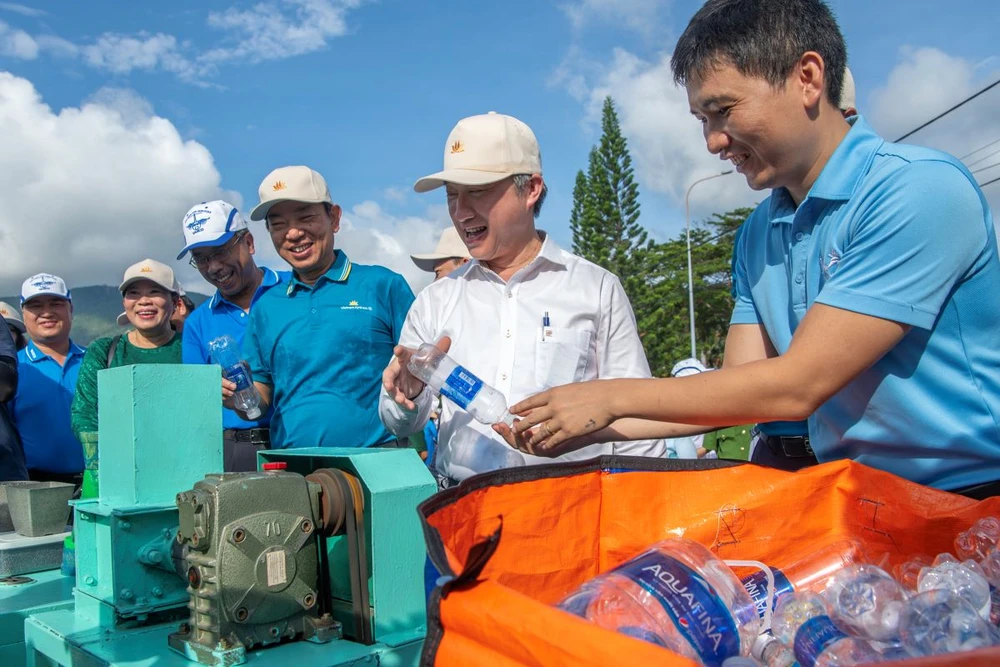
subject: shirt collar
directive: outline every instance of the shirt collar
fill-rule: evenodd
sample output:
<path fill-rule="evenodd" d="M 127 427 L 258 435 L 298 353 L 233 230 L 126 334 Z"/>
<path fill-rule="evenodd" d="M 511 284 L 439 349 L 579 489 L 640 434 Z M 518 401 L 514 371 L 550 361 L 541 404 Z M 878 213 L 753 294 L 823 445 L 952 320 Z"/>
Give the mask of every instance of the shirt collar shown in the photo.
<path fill-rule="evenodd" d="M 805 198 L 837 201 L 842 201 L 850 199 L 868 172 L 877 152 L 886 143 L 859 114 L 846 120 L 852 126 L 831 156 Z M 778 188 L 772 192 L 769 208 L 769 218 L 772 223 L 790 222 L 796 206 L 786 188 Z"/>
<path fill-rule="evenodd" d="M 280 276 L 273 270 L 267 267 L 260 267 L 263 271 L 262 283 L 257 290 L 263 290 L 272 286 L 280 282 Z M 209 304 L 209 306 L 213 311 L 223 303 L 232 303 L 224 298 L 217 289 Z"/>
<path fill-rule="evenodd" d="M 563 267 L 567 266 L 565 252 L 552 238 L 548 233 L 543 230 L 538 230 L 538 234 L 542 237 L 542 246 L 535 258 L 519 271 L 525 271 L 530 269 L 543 262 L 548 262 Z M 472 274 L 474 269 L 476 269 L 487 274 L 496 274 L 492 270 L 483 265 L 479 260 L 473 259 L 469 270 L 463 273 L 463 277 L 468 277 Z"/>
<path fill-rule="evenodd" d="M 335 260 L 331 267 L 322 275 L 317 280 L 312 286 L 300 281 L 293 271 L 286 291 L 286 295 L 290 296 L 299 288 L 312 289 L 324 281 L 339 282 L 344 282 L 347 280 L 352 268 L 352 263 L 343 251 L 338 249 Z"/>
<path fill-rule="evenodd" d="M 50 359 L 51 357 L 39 349 L 33 341 L 29 341 L 27 345 L 24 349 L 26 356 L 31 363 L 36 363 L 46 359 Z M 77 355 L 83 355 L 86 350 L 70 340 L 69 347 L 66 357 L 68 358 Z"/>

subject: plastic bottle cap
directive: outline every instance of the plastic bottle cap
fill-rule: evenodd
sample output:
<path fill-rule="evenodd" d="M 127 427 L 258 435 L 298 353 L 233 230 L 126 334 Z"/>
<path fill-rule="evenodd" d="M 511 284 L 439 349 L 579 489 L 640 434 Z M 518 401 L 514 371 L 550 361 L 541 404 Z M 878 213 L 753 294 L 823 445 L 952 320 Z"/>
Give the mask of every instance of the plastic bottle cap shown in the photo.
<path fill-rule="evenodd" d="M 279 462 L 272 462 L 264 463 L 262 467 L 264 471 L 272 471 L 283 470 L 287 469 L 287 462 L 281 461 Z"/>

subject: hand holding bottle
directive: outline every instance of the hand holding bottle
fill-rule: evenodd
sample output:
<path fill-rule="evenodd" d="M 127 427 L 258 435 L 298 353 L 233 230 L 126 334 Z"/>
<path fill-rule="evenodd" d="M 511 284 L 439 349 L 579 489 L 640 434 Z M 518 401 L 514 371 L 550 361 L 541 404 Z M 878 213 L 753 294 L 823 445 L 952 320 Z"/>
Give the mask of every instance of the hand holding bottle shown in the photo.
<path fill-rule="evenodd" d="M 394 357 L 387 368 L 383 372 L 383 385 L 389 396 L 399 405 L 408 410 L 416 410 L 414 400 L 420 393 L 425 385 L 423 381 L 413 375 L 408 366 L 413 355 L 417 353 L 417 349 L 398 345 L 393 350 Z M 438 340 L 435 346 L 443 353 L 447 353 L 450 348 L 451 338 L 444 336 Z"/>

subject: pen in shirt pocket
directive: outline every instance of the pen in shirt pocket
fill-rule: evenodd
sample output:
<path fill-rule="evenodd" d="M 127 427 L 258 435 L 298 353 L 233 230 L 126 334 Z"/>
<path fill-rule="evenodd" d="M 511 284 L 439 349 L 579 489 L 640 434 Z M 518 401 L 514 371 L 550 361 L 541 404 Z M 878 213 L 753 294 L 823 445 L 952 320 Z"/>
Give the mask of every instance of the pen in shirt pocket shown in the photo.
<path fill-rule="evenodd" d="M 551 336 L 550 321 L 549 315 L 548 311 L 545 311 L 542 318 L 541 342 L 546 342 L 546 337 Z"/>

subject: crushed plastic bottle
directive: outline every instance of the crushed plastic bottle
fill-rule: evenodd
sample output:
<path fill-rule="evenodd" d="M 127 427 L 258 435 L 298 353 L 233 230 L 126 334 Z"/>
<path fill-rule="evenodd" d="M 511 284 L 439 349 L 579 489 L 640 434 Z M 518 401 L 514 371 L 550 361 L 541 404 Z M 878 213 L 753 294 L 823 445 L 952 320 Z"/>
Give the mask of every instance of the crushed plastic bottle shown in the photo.
<path fill-rule="evenodd" d="M 926 555 L 917 555 L 904 562 L 897 565 L 893 568 L 892 573 L 895 579 L 906 589 L 913 592 L 917 591 L 918 578 L 921 570 L 925 568 L 933 565 L 933 559 Z"/>
<path fill-rule="evenodd" d="M 906 593 L 897 581 L 882 569 L 872 565 L 851 565 L 838 572 L 833 578 L 824 595 L 827 602 L 831 619 L 843 630 L 861 638 L 885 642 L 898 638 L 899 616 L 906 598 Z"/>
<path fill-rule="evenodd" d="M 794 656 L 802 667 L 825 667 L 867 664 L 881 661 L 881 655 L 870 643 L 860 638 L 848 636 L 830 618 L 826 604 L 820 596 L 810 592 L 785 595 L 777 606 L 772 623 L 774 637 L 794 650 Z"/>
<path fill-rule="evenodd" d="M 235 406 L 244 413 L 251 420 L 255 420 L 261 417 L 261 397 L 252 381 L 248 370 L 240 355 L 240 348 L 233 337 L 225 334 L 210 341 L 208 345 L 211 359 L 222 368 L 222 373 L 225 378 L 237 385 L 233 399 Z"/>
<path fill-rule="evenodd" d="M 510 426 L 514 424 L 514 418 L 508 410 L 506 399 L 502 393 L 484 382 L 465 368 L 459 365 L 445 353 L 435 346 L 425 343 L 411 357 L 407 367 L 413 375 L 428 386 L 434 392 L 443 395 L 465 410 L 478 421 L 485 424 L 504 423 Z"/>
<path fill-rule="evenodd" d="M 998 639 L 996 629 L 989 625 L 965 599 L 950 590 L 933 590 L 919 594 L 908 601 L 901 612 L 900 635 L 903 644 L 914 656 L 927 656 L 968 651 L 997 644 Z"/>
<path fill-rule="evenodd" d="M 935 560 L 932 566 L 923 568 L 918 576 L 918 591 L 922 593 L 931 590 L 950 590 L 960 596 L 972 605 L 984 620 L 989 620 L 991 608 L 991 589 L 982 568 L 973 559 L 960 562 L 949 554 L 941 554 Z"/>
<path fill-rule="evenodd" d="M 648 550 L 614 569 L 586 582 L 557 605 L 561 609 L 586 619 L 604 628 L 617 631 L 658 645 L 712 667 L 718 667 L 728 658 L 749 655 L 751 646 L 761 630 L 761 623 L 753 604 L 731 569 L 703 546 L 690 540 L 672 539 L 657 543 Z"/>
<path fill-rule="evenodd" d="M 954 541 L 955 554 L 962 560 L 970 559 L 981 561 L 986 558 L 991 549 L 995 548 L 1000 540 L 1000 519 L 993 517 L 985 517 L 976 521 L 969 529 L 958 534 Z"/>

